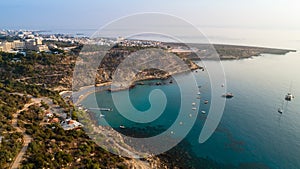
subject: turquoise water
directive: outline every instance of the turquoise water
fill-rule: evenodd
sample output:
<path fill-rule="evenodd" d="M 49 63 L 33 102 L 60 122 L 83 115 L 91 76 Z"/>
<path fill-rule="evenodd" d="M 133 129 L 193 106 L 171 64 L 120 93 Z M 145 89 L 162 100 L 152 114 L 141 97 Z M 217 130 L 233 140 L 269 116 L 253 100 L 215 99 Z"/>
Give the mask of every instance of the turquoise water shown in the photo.
<path fill-rule="evenodd" d="M 300 84 L 300 79 L 298 78 L 300 58 L 300 53 L 291 53 L 285 56 L 279 55 L 267 55 L 250 59 L 222 62 L 225 70 L 227 82 L 227 90 L 234 93 L 235 97 L 227 100 L 225 110 L 221 121 L 217 129 L 209 140 L 202 144 L 198 143 L 198 138 L 207 115 L 199 113 L 195 124 L 186 139 L 192 146 L 193 153 L 200 157 L 207 157 L 221 163 L 238 165 L 242 163 L 261 163 L 271 168 L 278 169 L 284 168 L 293 169 L 300 168 L 300 162 L 298 158 L 300 155 L 300 91 L 298 87 Z M 134 127 L 142 128 L 149 126 L 162 128 L 165 130 L 173 123 L 177 116 L 180 103 L 180 94 L 177 84 L 167 84 L 162 86 L 150 85 L 138 86 L 130 91 L 130 99 L 137 110 L 144 111 L 150 108 L 150 104 L 148 98 L 149 92 L 155 89 L 161 89 L 167 95 L 168 103 L 164 112 L 159 118 L 152 122 L 144 124 L 140 124 L 128 121 L 119 114 L 115 108 L 113 112 L 101 112 L 105 115 L 105 119 L 112 126 L 118 128 L 121 124 L 129 128 Z M 201 87 L 201 103 L 199 111 L 204 110 L 208 112 L 209 105 L 203 104 L 203 99 L 210 99 L 210 85 L 206 72 L 194 72 L 198 82 Z M 111 97 L 109 92 L 96 93 L 97 103 L 102 106 L 114 107 Z M 285 112 L 281 115 L 276 111 L 280 106 L 285 95 L 290 89 L 291 82 L 292 84 L 292 92 L 296 97 L 293 101 L 286 104 Z M 91 100 L 92 96 L 88 96 L 82 103 L 88 107 L 94 107 L 99 105 Z M 104 124 L 104 119 L 99 118 L 99 124 Z M 192 104 L 189 100 L 185 104 Z M 154 131 L 153 135 L 160 134 Z M 118 93 L 122 96 L 122 91 Z M 211 64 L 215 64 L 212 60 Z M 187 81 L 185 85 L 189 85 Z"/>
<path fill-rule="evenodd" d="M 299 96 L 300 92 L 298 87 L 300 83 L 298 76 L 299 70 L 299 54 L 291 54 L 284 56 L 267 55 L 258 58 L 236 61 L 223 61 L 226 74 L 228 90 L 234 93 L 235 97 L 231 100 L 227 101 L 224 113 L 219 129 L 215 133 L 212 138 L 205 143 L 200 145 L 195 142 L 192 144 L 197 148 L 199 156 L 208 156 L 220 162 L 230 162 L 235 164 L 249 162 L 262 163 L 272 168 L 300 168 L 300 163 L 298 159 L 300 152 L 300 127 L 299 123 L 300 117 L 300 109 L 299 98 L 288 104 L 283 115 L 278 114 L 277 110 L 280 106 L 284 96 L 289 89 L 292 81 L 292 91 L 294 95 Z"/>
<path fill-rule="evenodd" d="M 186 149 L 193 152 L 194 158 L 199 157 L 209 158 L 219 163 L 239 165 L 245 163 L 261 164 L 270 168 L 279 169 L 300 169 L 300 133 L 300 80 L 299 76 L 300 70 L 300 52 L 283 55 L 266 55 L 250 59 L 231 61 L 222 61 L 226 75 L 227 84 L 226 85 L 228 91 L 233 93 L 235 97 L 227 100 L 225 110 L 220 123 L 217 129 L 208 141 L 202 144 L 198 142 L 199 135 L 207 116 L 199 112 L 198 116 L 192 118 L 197 118 L 195 125 L 186 138 L 192 148 Z M 164 130 L 153 130 L 150 134 L 155 135 L 167 129 L 174 121 L 178 114 L 180 95 L 176 84 L 161 85 L 163 86 L 150 85 L 138 86 L 130 91 L 130 95 L 131 101 L 135 108 L 141 111 L 147 110 L 150 106 L 148 98 L 149 92 L 155 89 L 160 89 L 165 93 L 168 100 L 167 106 L 161 117 L 151 123 L 141 124 L 131 122 L 125 119 L 116 111 L 109 92 L 96 93 L 97 103 L 93 100 L 94 94 L 88 97 L 82 102 L 85 106 L 90 107 L 101 106 L 114 108 L 114 112 L 101 112 L 105 115 L 105 119 L 99 118 L 99 124 L 104 124 L 106 119 L 112 127 L 118 128 L 120 125 L 124 125 L 128 128 L 142 128 L 149 127 L 158 128 Z M 299 51 L 299 31 L 246 30 L 210 29 L 206 33 L 216 34 L 225 35 L 232 38 L 214 39 L 209 39 L 216 43 L 235 44 L 252 45 L 285 48 L 296 49 Z M 210 100 L 210 85 L 208 76 L 206 71 L 202 72 L 194 73 L 201 88 L 201 103 L 199 111 L 205 110 L 207 113 L 210 105 L 203 104 L 203 100 L 207 99 Z M 292 83 L 292 92 L 296 97 L 293 101 L 284 104 L 285 110 L 281 116 L 276 110 L 281 106 L 285 95 L 290 89 Z M 191 101 L 183 99 L 184 104 L 191 105 Z M 184 85 L 189 86 L 188 80 Z M 184 79 L 184 74 L 179 76 Z M 260 168 L 258 166 L 249 168 Z M 218 64 L 212 61 L 211 64 Z M 100 112 L 95 112 L 97 116 Z M 122 91 L 118 94 L 122 95 Z"/>

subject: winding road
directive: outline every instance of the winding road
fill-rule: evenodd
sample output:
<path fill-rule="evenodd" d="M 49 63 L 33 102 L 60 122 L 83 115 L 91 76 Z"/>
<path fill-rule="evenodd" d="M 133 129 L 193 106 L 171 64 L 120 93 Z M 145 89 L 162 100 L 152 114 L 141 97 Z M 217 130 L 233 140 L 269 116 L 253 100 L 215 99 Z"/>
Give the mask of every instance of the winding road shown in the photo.
<path fill-rule="evenodd" d="M 13 113 L 12 126 L 17 130 L 15 131 L 19 132 L 23 134 L 23 146 L 21 150 L 15 158 L 14 161 L 11 166 L 10 169 L 18 169 L 23 159 L 23 157 L 25 154 L 29 144 L 32 140 L 32 137 L 26 134 L 24 130 L 19 127 L 18 126 L 17 124 L 18 120 L 18 116 L 20 113 L 21 112 L 28 109 L 28 107 L 34 104 L 39 104 L 43 98 L 31 98 L 31 102 L 24 105 L 24 107 L 20 110 L 18 110 L 14 115 Z"/>

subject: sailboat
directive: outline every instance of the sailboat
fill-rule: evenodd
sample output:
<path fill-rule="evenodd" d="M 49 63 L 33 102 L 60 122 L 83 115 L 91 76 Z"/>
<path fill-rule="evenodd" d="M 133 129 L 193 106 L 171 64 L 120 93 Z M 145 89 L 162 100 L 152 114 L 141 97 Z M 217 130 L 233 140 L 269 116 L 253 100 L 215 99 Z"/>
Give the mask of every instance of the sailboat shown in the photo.
<path fill-rule="evenodd" d="M 287 101 L 291 101 L 295 98 L 292 94 L 291 92 L 292 84 L 293 83 L 291 83 L 289 91 L 285 97 L 286 102 Z"/>

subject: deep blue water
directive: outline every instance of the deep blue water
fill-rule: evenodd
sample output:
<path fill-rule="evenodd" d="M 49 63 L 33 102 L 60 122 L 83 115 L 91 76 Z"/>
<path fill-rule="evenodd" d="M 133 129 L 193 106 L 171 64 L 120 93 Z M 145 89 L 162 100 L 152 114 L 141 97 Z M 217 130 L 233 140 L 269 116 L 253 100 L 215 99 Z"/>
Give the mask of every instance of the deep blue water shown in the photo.
<path fill-rule="evenodd" d="M 224 113 L 221 121 L 217 129 L 208 141 L 202 144 L 198 143 L 198 138 L 206 118 L 207 114 L 203 114 L 199 113 L 197 117 L 193 114 L 192 118 L 197 118 L 193 128 L 188 135 L 186 139 L 193 148 L 186 148 L 193 151 L 194 158 L 199 157 L 208 157 L 220 163 L 238 165 L 242 163 L 258 163 L 276 169 L 300 169 L 300 136 L 300 80 L 299 76 L 300 70 L 300 52 L 283 55 L 265 55 L 251 59 L 228 61 L 222 61 L 226 76 L 227 85 L 227 91 L 234 93 L 234 98 L 227 100 Z M 103 125 L 105 120 L 113 127 L 117 128 L 121 125 L 125 125 L 127 128 L 136 127 L 143 128 L 148 126 L 166 129 L 173 123 L 178 114 L 180 99 L 180 93 L 176 84 L 169 84 L 160 86 L 152 85 L 137 86 L 129 92 L 131 101 L 135 108 L 143 112 L 151 107 L 148 98 L 150 92 L 155 89 L 161 89 L 165 94 L 168 100 L 166 108 L 161 116 L 152 122 L 144 124 L 140 124 L 126 120 L 117 111 L 113 103 L 109 92 L 102 92 L 90 95 L 82 103 L 87 107 L 94 107 L 101 106 L 114 108 L 114 112 L 101 112 L 106 115 L 104 119 L 99 118 L 99 124 Z M 244 30 L 210 29 L 203 31 L 209 35 L 210 31 L 217 35 L 225 35 L 232 38 L 216 39 L 208 38 L 215 43 L 251 45 L 296 49 L 299 51 L 299 31 Z M 194 73 L 197 79 L 197 83 L 201 86 L 201 103 L 199 111 L 205 110 L 207 113 L 210 105 L 203 104 L 203 100 L 207 99 L 210 100 L 210 85 L 208 76 L 206 71 L 202 72 Z M 291 91 L 296 97 L 292 102 L 286 103 L 284 112 L 281 116 L 276 110 L 281 106 L 285 95 L 290 89 L 292 83 Z M 194 101 L 183 99 L 184 104 L 189 105 Z M 191 85 L 188 80 L 183 84 L 187 86 Z M 120 97 L 126 93 L 121 92 L 117 92 Z M 158 134 L 156 130 L 151 133 L 154 135 Z M 183 78 L 187 75 L 179 75 L 179 78 Z M 217 64 L 212 60 L 210 64 Z M 97 102 L 93 101 L 96 95 Z M 94 113 L 99 116 L 99 111 Z M 162 101 L 158 99 L 157 102 Z"/>
<path fill-rule="evenodd" d="M 271 168 L 278 169 L 295 169 L 300 168 L 300 133 L 300 92 L 299 88 L 300 82 L 299 75 L 300 53 L 291 53 L 287 55 L 266 55 L 249 59 L 233 61 L 223 61 L 227 82 L 226 86 L 228 91 L 234 93 L 235 97 L 227 100 L 225 110 L 221 121 L 217 129 L 209 140 L 202 144 L 198 143 L 198 138 L 207 114 L 203 114 L 199 113 L 195 125 L 186 138 L 192 146 L 193 153 L 200 157 L 207 157 L 221 163 L 238 165 L 242 163 L 261 163 Z M 109 121 L 110 125 L 117 128 L 120 124 L 129 127 L 143 127 L 147 126 L 160 127 L 167 129 L 174 121 L 178 114 L 180 96 L 178 88 L 176 84 L 161 85 L 163 86 L 150 85 L 138 86 L 130 91 L 130 99 L 135 108 L 141 111 L 149 109 L 150 105 L 148 97 L 150 91 L 156 89 L 161 89 L 167 97 L 168 103 L 164 112 L 159 118 L 152 122 L 144 124 L 139 124 L 124 119 L 114 108 L 114 112 L 102 112 L 105 116 L 105 120 Z M 209 106 L 202 103 L 204 99 L 210 99 L 210 84 L 206 72 L 194 73 L 201 88 L 201 103 L 199 111 L 204 110 L 208 112 Z M 96 93 L 96 97 L 99 105 L 115 108 L 109 92 Z M 296 97 L 293 101 L 286 104 L 285 112 L 281 115 L 276 111 L 280 106 L 285 95 L 290 89 L 291 82 L 292 84 L 292 92 Z M 94 93 L 82 102 L 86 107 L 94 107 L 98 104 L 92 101 Z M 186 104 L 190 105 L 192 101 L 183 99 Z M 98 124 L 103 124 L 104 119 L 100 119 Z M 187 81 L 185 85 L 190 85 Z M 122 92 L 117 93 L 121 96 Z M 187 75 L 178 75 L 183 77 Z M 214 64 L 213 60 L 210 64 Z"/>

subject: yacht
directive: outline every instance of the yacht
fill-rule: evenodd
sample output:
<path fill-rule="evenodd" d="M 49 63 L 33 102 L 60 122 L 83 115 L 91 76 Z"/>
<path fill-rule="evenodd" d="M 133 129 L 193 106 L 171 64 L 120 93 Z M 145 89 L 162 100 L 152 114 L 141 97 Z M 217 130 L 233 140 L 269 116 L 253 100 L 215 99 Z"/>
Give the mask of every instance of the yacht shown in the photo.
<path fill-rule="evenodd" d="M 120 125 L 119 128 L 124 129 L 125 129 L 125 126 L 124 125 Z"/>
<path fill-rule="evenodd" d="M 295 98 L 294 97 L 291 93 L 289 93 L 285 96 L 285 100 L 287 101 L 291 101 Z"/>
<path fill-rule="evenodd" d="M 285 100 L 287 101 L 291 101 L 295 98 L 294 97 L 291 92 L 292 88 L 292 82 L 291 82 L 289 91 L 285 97 Z"/>
<path fill-rule="evenodd" d="M 223 94 L 222 97 L 229 98 L 231 98 L 235 96 L 231 93 L 225 93 L 227 94 Z"/>

